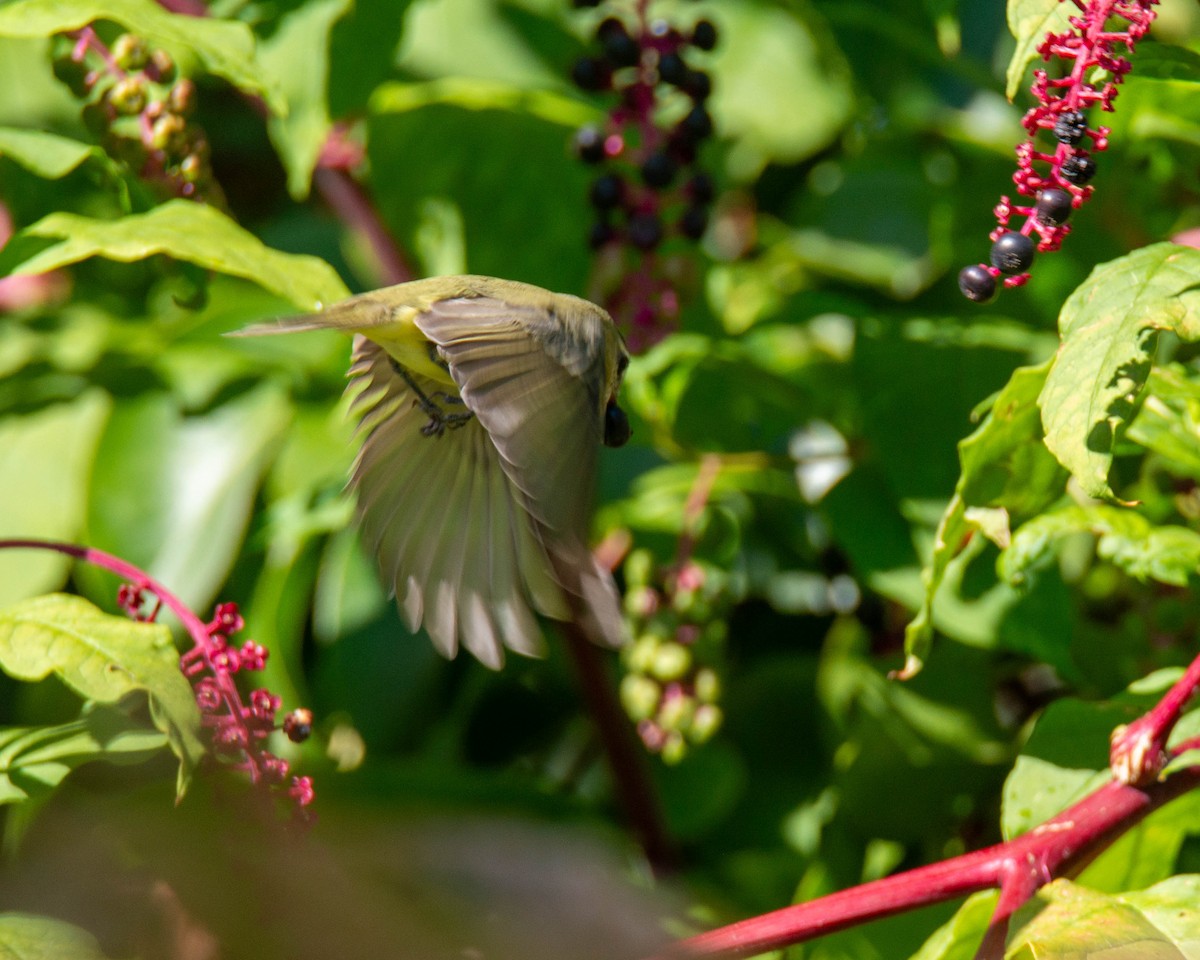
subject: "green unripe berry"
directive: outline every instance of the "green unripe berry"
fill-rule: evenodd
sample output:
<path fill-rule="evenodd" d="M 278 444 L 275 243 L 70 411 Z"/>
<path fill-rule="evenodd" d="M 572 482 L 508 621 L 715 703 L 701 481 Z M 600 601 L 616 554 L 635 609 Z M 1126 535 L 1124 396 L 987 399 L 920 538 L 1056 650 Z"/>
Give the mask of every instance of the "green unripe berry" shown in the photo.
<path fill-rule="evenodd" d="M 165 50 L 155 49 L 150 58 L 150 69 L 155 79 L 162 84 L 173 84 L 177 76 L 177 68 L 173 59 Z"/>
<path fill-rule="evenodd" d="M 650 673 L 661 643 L 659 638 L 651 634 L 642 634 L 627 649 L 624 657 L 627 668 L 634 673 Z"/>
<path fill-rule="evenodd" d="M 678 732 L 671 732 L 667 736 L 661 748 L 660 755 L 665 763 L 669 765 L 676 765 L 685 758 L 687 751 L 687 745 L 683 736 Z"/>
<path fill-rule="evenodd" d="M 131 75 L 118 80 L 109 90 L 106 95 L 108 99 L 119 114 L 128 116 L 140 113 L 146 105 L 147 99 L 145 83 L 141 76 Z"/>
<path fill-rule="evenodd" d="M 679 695 L 666 700 L 660 705 L 657 717 L 657 721 L 664 730 L 671 731 L 682 731 L 690 727 L 696 710 L 696 703 L 692 697 L 684 695 Z"/>
<path fill-rule="evenodd" d="M 155 121 L 151 130 L 150 144 L 153 149 L 166 151 L 178 147 L 183 143 L 186 132 L 186 123 L 183 118 L 175 114 L 167 113 L 160 117 Z"/>
<path fill-rule="evenodd" d="M 719 707 L 711 704 L 702 704 L 695 711 L 688 731 L 689 739 L 696 744 L 701 744 L 710 739 L 719 729 L 723 721 L 723 713 Z"/>
<path fill-rule="evenodd" d="M 642 586 L 648 583 L 653 575 L 655 564 L 654 558 L 650 551 L 643 549 L 639 549 L 630 553 L 624 564 L 624 572 L 627 585 L 632 586 Z"/>
<path fill-rule="evenodd" d="M 196 90 L 195 85 L 189 78 L 184 78 L 172 85 L 167 98 L 167 108 L 172 112 L 184 116 L 188 116 L 194 111 L 196 100 Z"/>
<path fill-rule="evenodd" d="M 146 64 L 150 57 L 150 50 L 146 41 L 140 36 L 128 32 L 119 36 L 111 47 L 111 53 L 115 62 L 124 70 L 129 71 L 141 70 Z"/>
<path fill-rule="evenodd" d="M 649 671 L 653 676 L 662 681 L 667 682 L 681 679 L 690 671 L 692 664 L 692 654 L 688 648 L 677 643 L 666 643 L 660 645 L 654 655 Z"/>
<path fill-rule="evenodd" d="M 197 154 L 193 153 L 185 157 L 180 161 L 179 168 L 180 177 L 186 182 L 191 183 L 195 183 L 199 181 L 203 174 L 203 161 Z"/>
<path fill-rule="evenodd" d="M 659 605 L 658 594 L 654 589 L 648 586 L 636 586 L 626 592 L 623 603 L 626 612 L 629 616 L 642 619 L 652 616 L 657 610 Z"/>
<path fill-rule="evenodd" d="M 721 686 L 720 679 L 716 672 L 710 668 L 701 668 L 696 674 L 694 681 L 695 696 L 704 704 L 713 704 L 719 699 L 721 692 Z"/>
<path fill-rule="evenodd" d="M 661 694 L 661 689 L 657 683 L 648 677 L 638 674 L 628 674 L 622 680 L 620 686 L 620 699 L 627 713 L 634 722 L 650 719 L 657 709 Z"/>

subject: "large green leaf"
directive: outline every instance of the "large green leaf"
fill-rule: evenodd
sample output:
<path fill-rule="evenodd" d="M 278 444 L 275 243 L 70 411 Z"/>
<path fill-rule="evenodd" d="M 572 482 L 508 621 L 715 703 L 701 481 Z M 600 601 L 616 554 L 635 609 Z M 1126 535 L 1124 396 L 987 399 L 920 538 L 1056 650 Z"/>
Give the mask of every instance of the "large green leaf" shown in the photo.
<path fill-rule="evenodd" d="M 994 891 L 984 891 L 972 895 L 965 901 L 952 918 L 936 931 L 910 960 L 973 960 L 985 931 L 990 921 L 998 900 L 998 893 Z"/>
<path fill-rule="evenodd" d="M 1170 938 L 1188 960 L 1200 960 L 1200 910 L 1196 909 L 1200 901 L 1200 875 L 1188 874 L 1169 878 L 1147 889 L 1124 894 L 1120 899 L 1136 908 L 1160 930 Z"/>
<path fill-rule="evenodd" d="M 1189 375 L 1189 371 L 1181 364 L 1152 369 L 1144 400 L 1135 419 L 1129 426 L 1126 438 L 1165 458 L 1171 472 L 1200 480 L 1200 383 Z"/>
<path fill-rule="evenodd" d="M 151 0 L 92 0 L 82 3 L 71 0 L 18 0 L 0 7 L 0 36 L 37 38 L 78 29 L 98 20 L 112 21 L 162 47 L 181 61 L 197 60 L 207 72 L 222 77 L 242 90 L 259 95 L 278 113 L 285 108 L 277 92 L 263 80 L 264 74 L 256 60 L 253 33 L 241 22 L 171 14 Z"/>
<path fill-rule="evenodd" d="M 1011 100 L 1015 97 L 1023 82 L 1028 65 L 1038 57 L 1037 48 L 1049 32 L 1061 33 L 1074 31 L 1067 19 L 1078 12 L 1073 3 L 1056 0 L 1008 0 L 1007 17 L 1009 29 L 1016 39 L 1016 46 L 1007 70 L 1006 95 Z"/>
<path fill-rule="evenodd" d="M 107 960 L 95 937 L 81 928 L 56 919 L 19 913 L 0 914 L 0 960 Z"/>
<path fill-rule="evenodd" d="M 1010 523 L 1037 512 L 1062 493 L 1064 474 L 1043 444 L 1037 400 L 1050 366 L 1049 362 L 1018 369 L 994 400 L 982 424 L 958 445 L 962 471 L 953 496 L 937 528 L 931 559 L 923 574 L 924 594 L 918 613 L 905 631 L 906 675 L 919 670 L 932 642 L 935 598 L 970 539 L 980 534 L 1003 548 L 1009 545 Z"/>
<path fill-rule="evenodd" d="M 1099 498 L 1113 498 L 1108 481 L 1114 446 L 1131 419 L 1148 376 L 1157 332 L 1168 330 L 1187 340 L 1200 338 L 1200 250 L 1160 242 L 1097 268 L 1066 302 L 1058 320 L 1062 343 L 1039 400 L 1047 445 L 1089 495 Z"/>
<path fill-rule="evenodd" d="M 168 629 L 164 625 L 135 622 L 127 618 L 110 616 L 79 596 L 52 594 L 23 601 L 0 611 L 0 668 L 19 680 L 36 681 L 54 674 L 84 698 L 112 704 L 132 691 L 144 691 L 149 697 L 154 724 L 168 736 L 172 749 L 180 759 L 178 790 L 181 795 L 191 775 L 206 749 L 200 735 L 200 715 L 190 685 L 179 670 L 179 659 Z"/>
<path fill-rule="evenodd" d="M 78 536 L 84 517 L 88 484 L 97 445 L 111 406 L 108 396 L 98 390 L 89 390 L 72 402 L 46 406 L 37 412 L 0 418 L 0 537 L 72 540 Z M 64 556 L 44 551 L 0 550 L 0 605 L 28 597 L 62 585 L 70 561 Z"/>
<path fill-rule="evenodd" d="M 174 199 L 146 213 L 105 221 L 63 212 L 50 214 L 20 232 L 17 238 L 46 238 L 57 241 L 35 252 L 26 247 L 15 261 L 0 254 L 0 272 L 6 266 L 12 274 L 37 274 L 96 256 L 127 262 L 163 254 L 223 273 L 248 279 L 306 309 L 315 309 L 345 297 L 349 292 L 330 265 L 316 257 L 283 253 L 268 247 L 220 211 L 206 205 Z"/>
<path fill-rule="evenodd" d="M 52 179 L 62 178 L 90 158 L 100 159 L 105 157 L 104 153 L 94 146 L 46 131 L 22 129 L 10 127 L 0 127 L 0 155 L 8 157 L 35 174 Z"/>
<path fill-rule="evenodd" d="M 1015 933 L 1010 934 L 1008 950 L 1005 955 L 1013 960 L 1040 960 L 1051 957 L 1097 960 L 1110 957 L 1126 960 L 1193 960 L 1195 952 L 1185 952 L 1176 933 L 1162 929 L 1137 907 L 1124 898 L 1105 895 L 1066 880 L 1056 880 L 1039 891 L 1032 901 L 1014 916 Z M 1183 927 L 1183 935 L 1195 944 L 1195 924 Z"/>
<path fill-rule="evenodd" d="M 237 556 L 261 480 L 282 440 L 292 411 L 279 389 L 264 387 L 199 416 L 183 418 L 174 398 L 161 394 L 147 394 L 118 406 L 100 444 L 88 504 L 86 527 L 89 542 L 143 568 L 196 610 L 208 607 L 223 584 Z M 110 580 L 81 572 L 92 596 L 109 595 Z"/>
<path fill-rule="evenodd" d="M 352 7 L 352 0 L 317 0 L 301 7 L 285 16 L 274 34 L 262 44 L 260 59 L 269 76 L 273 77 L 286 98 L 289 108 L 286 116 L 274 116 L 268 119 L 268 132 L 284 164 L 288 177 L 288 190 L 294 199 L 303 200 L 309 193 L 312 174 L 322 146 L 331 128 L 327 99 L 330 35 L 335 23 Z"/>
<path fill-rule="evenodd" d="M 0 804 L 19 801 L 48 792 L 76 767 L 91 761 L 137 762 L 150 756 L 168 745 L 168 738 L 161 732 L 149 729 L 119 710 L 92 705 L 79 720 L 55 726 L 0 729 Z"/>

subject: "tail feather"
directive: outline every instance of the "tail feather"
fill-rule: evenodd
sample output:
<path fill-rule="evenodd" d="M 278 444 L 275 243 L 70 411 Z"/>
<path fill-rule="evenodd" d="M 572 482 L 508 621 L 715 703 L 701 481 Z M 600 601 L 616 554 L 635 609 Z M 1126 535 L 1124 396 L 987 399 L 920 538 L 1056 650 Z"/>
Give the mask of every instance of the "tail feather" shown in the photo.
<path fill-rule="evenodd" d="M 250 337 L 272 335 L 321 329 L 329 326 L 328 320 L 323 318 L 322 314 L 309 314 L 280 317 L 266 322 L 258 323 L 236 330 L 226 332 L 223 336 L 232 337 Z"/>

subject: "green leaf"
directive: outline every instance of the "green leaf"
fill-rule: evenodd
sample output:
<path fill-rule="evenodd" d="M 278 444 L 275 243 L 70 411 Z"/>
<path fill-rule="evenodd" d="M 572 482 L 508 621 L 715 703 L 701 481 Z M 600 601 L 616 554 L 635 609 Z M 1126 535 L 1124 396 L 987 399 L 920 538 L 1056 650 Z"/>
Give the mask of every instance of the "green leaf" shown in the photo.
<path fill-rule="evenodd" d="M 280 390 L 266 385 L 201 416 L 183 418 L 173 397 L 150 393 L 117 406 L 99 447 L 89 500 L 86 528 L 89 543 L 133 562 L 166 585 L 195 610 L 208 607 L 223 584 L 237 556 L 261 481 L 282 440 L 292 412 Z M 92 596 L 111 596 L 110 579 L 79 571 Z"/>
<path fill-rule="evenodd" d="M 261 45 L 260 57 L 264 70 L 273 77 L 289 105 L 287 115 L 268 117 L 268 133 L 282 160 L 288 176 L 288 191 L 295 200 L 300 201 L 308 196 L 312 176 L 319 154 L 331 127 L 328 106 L 329 53 L 330 35 L 335 23 L 343 17 L 352 6 L 352 0 L 315 0 L 285 16 L 274 34 Z"/>
<path fill-rule="evenodd" d="M 72 540 L 78 536 L 83 522 L 89 478 L 99 439 L 112 404 L 107 395 L 98 390 L 88 390 L 73 402 L 49 405 L 35 413 L 0 417 L 0 537 Z M 65 556 L 47 551 L 5 550 L 0 551 L 0 606 L 62 585 L 70 562 Z"/>
<path fill-rule="evenodd" d="M 51 238 L 58 241 L 11 265 L 0 254 L 0 267 L 8 265 L 13 274 L 37 274 L 96 256 L 126 262 L 138 261 L 159 253 L 222 273 L 248 279 L 306 309 L 315 309 L 348 296 L 348 290 L 330 265 L 315 257 L 283 253 L 268 247 L 221 212 L 209 206 L 182 200 L 172 200 L 146 213 L 111 221 L 99 220 L 63 212 L 50 214 L 19 233 L 17 237 Z"/>
<path fill-rule="evenodd" d="M 1040 890 L 1031 901 L 1014 915 L 1014 923 L 1020 926 L 1010 937 L 1006 956 L 1012 960 L 1045 960 L 1050 957 L 1095 960 L 1110 957 L 1126 960 L 1189 960 L 1170 935 L 1161 930 L 1137 908 L 1117 898 L 1102 894 L 1065 880 L 1056 880 Z"/>
<path fill-rule="evenodd" d="M 935 931 L 911 960 L 973 960 L 985 931 L 990 921 L 998 900 L 998 893 L 994 891 L 984 891 L 970 896 L 956 912 L 952 918 Z"/>
<path fill-rule="evenodd" d="M 1006 95 L 1009 100 L 1013 99 L 1023 84 L 1026 70 L 1031 62 L 1039 58 L 1037 48 L 1048 33 L 1074 32 L 1067 18 L 1078 12 L 1072 3 L 1060 3 L 1056 0 L 1009 0 L 1007 11 L 1007 20 L 1010 31 L 1016 40 L 1016 46 L 1007 70 Z"/>
<path fill-rule="evenodd" d="M 57 179 L 66 175 L 90 158 L 101 159 L 106 155 L 95 146 L 45 131 L 20 129 L 11 127 L 0 127 L 0 155 L 6 156 L 35 174 L 51 179 Z"/>
<path fill-rule="evenodd" d="M 0 960 L 107 960 L 94 936 L 80 928 L 56 919 L 19 913 L 0 914 Z"/>
<path fill-rule="evenodd" d="M 0 8 L 0 36 L 37 38 L 78 29 L 100 20 L 112 21 L 165 49 L 177 60 L 185 63 L 194 59 L 208 72 L 225 79 L 241 90 L 261 96 L 275 113 L 286 109 L 277 92 L 263 81 L 263 72 L 256 60 L 253 34 L 245 24 L 211 17 L 197 17 L 172 14 L 150 0 L 90 0 L 86 4 L 67 0 L 17 0 Z"/>
<path fill-rule="evenodd" d="M 19 801 L 46 793 L 75 768 L 90 761 L 136 762 L 145 759 L 168 745 L 167 737 L 161 732 L 148 729 L 119 710 L 92 705 L 79 720 L 55 726 L 0 729 L 0 804 Z"/>
<path fill-rule="evenodd" d="M 1195 908 L 1200 902 L 1200 875 L 1191 874 L 1171 877 L 1147 889 L 1124 894 L 1120 899 L 1139 910 L 1142 914 L 1173 941 L 1188 960 L 1200 960 L 1200 912 Z"/>
<path fill-rule="evenodd" d="M 1189 341 L 1200 336 L 1200 250 L 1160 242 L 1097 268 L 1066 302 L 1058 320 L 1062 343 L 1039 400 L 1048 446 L 1089 495 L 1103 500 L 1115 497 L 1107 482 L 1115 445 L 1133 415 L 1150 370 L 1157 332 L 1168 330 Z"/>
<path fill-rule="evenodd" d="M 503 110 L 538 118 L 551 123 L 570 128 L 598 121 L 601 115 L 595 108 L 562 94 L 498 81 L 459 77 L 446 78 L 420 83 L 391 82 L 378 87 L 370 101 L 370 111 L 380 114 L 401 114 L 434 105 L 448 105 L 476 111 Z"/>
<path fill-rule="evenodd" d="M 1063 538 L 1085 532 L 1097 537 L 1097 554 L 1139 580 L 1159 582 L 1184 587 L 1200 570 L 1200 533 L 1181 526 L 1155 523 L 1133 510 L 1104 505 L 1070 505 L 1037 517 L 1022 526 L 1013 536 L 1010 548 L 1002 554 L 999 566 L 1000 576 L 1012 583 L 1020 583 L 1032 568 Z"/>
<path fill-rule="evenodd" d="M 1037 366 L 1018 368 L 991 404 L 982 424 L 958 445 L 961 473 L 953 496 L 937 528 L 931 560 L 923 572 L 924 594 L 918 613 L 906 629 L 905 644 L 907 660 L 904 671 L 908 676 L 920 669 L 932 642 L 935 596 L 952 572 L 952 566 L 972 537 L 982 535 L 1002 548 L 1008 546 L 1011 522 L 1037 512 L 1062 493 L 1064 474 L 1043 444 L 1037 400 L 1051 364 L 1049 360 Z"/>
<path fill-rule="evenodd" d="M 0 611 L 0 668 L 18 680 L 38 681 L 53 673 L 84 698 L 111 704 L 133 691 L 143 691 L 149 696 L 154 724 L 168 736 L 172 749 L 181 761 L 177 791 L 181 797 L 191 775 L 206 749 L 200 735 L 200 715 L 190 685 L 179 670 L 179 659 L 167 627 L 157 624 L 141 623 L 109 615 L 80 597 L 52 594 L 21 602 Z"/>
<path fill-rule="evenodd" d="M 1137 415 L 1128 429 L 1125 437 L 1166 459 L 1172 472 L 1200 480 L 1200 384 L 1189 377 L 1184 366 L 1176 364 L 1166 368 L 1156 368 L 1151 371 L 1143 401 Z"/>
<path fill-rule="evenodd" d="M 1167 80 L 1200 83 L 1200 53 L 1185 47 L 1147 40 L 1139 42 L 1136 54 L 1135 70 L 1139 79 Z"/>

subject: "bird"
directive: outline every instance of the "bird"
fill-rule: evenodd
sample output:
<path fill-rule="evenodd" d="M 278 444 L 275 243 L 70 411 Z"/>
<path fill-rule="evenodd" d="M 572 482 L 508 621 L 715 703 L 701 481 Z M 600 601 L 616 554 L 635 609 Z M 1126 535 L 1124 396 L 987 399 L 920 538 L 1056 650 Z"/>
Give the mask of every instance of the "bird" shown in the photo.
<path fill-rule="evenodd" d="M 467 275 L 420 279 L 353 296 L 315 313 L 279 318 L 234 332 L 243 337 L 331 328 L 354 335 L 347 389 L 361 440 L 347 486 L 356 493 L 359 531 L 411 632 L 423 626 L 438 651 L 450 659 L 463 647 L 492 670 L 503 666 L 506 649 L 533 657 L 545 652 L 537 615 L 578 622 L 591 641 L 617 647 L 626 640 L 620 600 L 612 575 L 592 554 L 587 542 L 599 447 L 621 447 L 630 437 L 629 419 L 616 400 L 630 357 L 623 338 L 607 311 L 586 300 L 517 281 Z"/>

